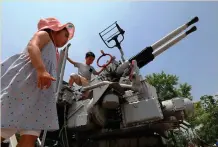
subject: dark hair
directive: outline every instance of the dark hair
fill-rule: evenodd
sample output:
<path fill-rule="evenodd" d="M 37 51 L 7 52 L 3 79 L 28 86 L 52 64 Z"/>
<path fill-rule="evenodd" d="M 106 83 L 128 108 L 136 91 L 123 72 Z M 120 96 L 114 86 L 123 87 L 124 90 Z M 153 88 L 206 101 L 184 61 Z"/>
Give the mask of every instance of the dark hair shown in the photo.
<path fill-rule="evenodd" d="M 44 29 L 41 31 L 44 31 L 48 33 L 49 34 L 50 34 L 52 30 L 50 29 Z"/>
<path fill-rule="evenodd" d="M 95 54 L 92 52 L 87 52 L 85 58 L 91 57 L 95 58 Z"/>

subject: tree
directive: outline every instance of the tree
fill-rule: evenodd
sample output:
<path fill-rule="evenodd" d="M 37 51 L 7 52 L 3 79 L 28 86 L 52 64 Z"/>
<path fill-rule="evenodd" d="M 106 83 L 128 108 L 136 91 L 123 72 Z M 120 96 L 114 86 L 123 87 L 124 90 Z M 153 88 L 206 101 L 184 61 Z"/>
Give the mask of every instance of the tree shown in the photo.
<path fill-rule="evenodd" d="M 214 96 L 209 95 L 205 95 L 200 98 L 200 101 L 195 103 L 194 105 L 195 109 L 194 114 L 191 118 L 187 118 L 187 122 L 191 123 L 192 129 L 195 129 L 196 134 L 195 138 L 201 142 L 203 142 L 207 144 L 214 144 L 216 140 L 217 138 L 218 140 L 218 95 Z M 157 92 L 158 98 L 162 101 L 171 99 L 175 97 L 184 97 L 188 98 L 192 100 L 191 91 L 192 86 L 187 83 L 179 83 L 179 77 L 175 75 L 170 74 L 166 74 L 166 73 L 162 71 L 161 73 L 155 73 L 146 76 L 146 81 L 155 87 Z M 184 146 L 185 140 L 187 137 L 183 134 L 179 133 L 173 132 L 171 132 L 171 139 L 177 141 L 177 146 Z M 200 126 L 202 126 L 197 131 L 196 128 Z M 180 142 L 182 141 L 183 143 Z"/>
<path fill-rule="evenodd" d="M 205 95 L 200 98 L 200 101 L 195 103 L 194 105 L 195 109 L 194 114 L 191 118 L 187 118 L 187 122 L 191 123 L 192 129 L 195 129 L 196 134 L 195 139 L 206 144 L 214 144 L 216 140 L 217 138 L 218 140 L 218 95 L 214 96 L 209 95 Z M 170 74 L 166 74 L 166 73 L 162 71 L 161 73 L 155 73 L 146 76 L 146 81 L 155 87 L 157 92 L 158 98 L 162 101 L 171 99 L 175 97 L 185 97 L 191 99 L 192 99 L 191 92 L 191 88 L 193 87 L 187 83 L 179 83 L 179 77 L 175 75 Z M 186 136 L 183 134 L 174 132 L 171 132 L 171 139 L 177 141 L 177 146 L 182 146 L 184 145 Z M 203 126 L 198 129 L 196 130 L 199 126 Z M 183 143 L 180 142 L 182 141 Z"/>
<path fill-rule="evenodd" d="M 175 75 L 167 74 L 163 71 L 160 73 L 154 73 L 145 77 L 147 82 L 154 86 L 156 88 L 157 94 L 159 99 L 163 101 L 163 100 L 167 100 L 171 99 L 175 97 L 185 97 L 191 99 L 192 99 L 191 92 L 191 85 L 184 83 L 182 84 L 178 82 L 179 80 L 179 78 Z"/>
<path fill-rule="evenodd" d="M 177 97 L 183 97 L 187 98 L 192 99 L 191 92 L 191 90 L 192 86 L 187 83 L 179 83 L 179 77 L 175 75 L 170 74 L 166 74 L 166 73 L 162 71 L 161 73 L 154 73 L 145 77 L 147 82 L 155 87 L 157 92 L 158 97 L 160 101 L 168 100 Z M 179 147 L 182 147 L 187 146 L 187 136 L 181 132 L 171 131 L 170 132 L 170 139 L 168 143 L 168 145 Z M 176 142 L 176 144 L 172 143 L 175 142 Z"/>
<path fill-rule="evenodd" d="M 194 116 L 189 120 L 192 125 L 193 128 L 195 128 L 199 126 L 200 125 L 202 125 L 202 127 L 197 130 L 196 129 L 197 138 L 198 138 L 204 141 L 205 143 L 210 144 L 214 144 L 216 140 L 217 138 L 218 140 L 218 101 L 215 96 L 207 95 L 205 95 L 200 98 L 200 101 L 195 104 L 195 109 Z"/>

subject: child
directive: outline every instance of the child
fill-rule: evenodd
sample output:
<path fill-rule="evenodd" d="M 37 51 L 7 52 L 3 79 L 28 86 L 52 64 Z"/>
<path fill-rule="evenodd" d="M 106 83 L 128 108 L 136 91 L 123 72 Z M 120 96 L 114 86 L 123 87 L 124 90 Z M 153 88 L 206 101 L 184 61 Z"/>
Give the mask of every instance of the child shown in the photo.
<path fill-rule="evenodd" d="M 41 130 L 58 130 L 59 128 L 55 97 L 55 82 L 57 65 L 58 53 L 57 48 L 63 47 L 69 40 L 73 38 L 75 29 L 74 25 L 71 23 L 61 24 L 56 18 L 47 18 L 45 19 L 41 19 L 38 24 L 38 31 L 35 33 L 24 51 L 9 58 L 1 64 L 1 94 L 0 98 L 1 108 L 1 142 L 6 139 L 19 132 L 21 136 L 21 138 L 18 144 L 19 147 L 34 147 L 36 139 L 40 134 Z"/>
<path fill-rule="evenodd" d="M 93 74 L 94 75 L 98 75 L 106 68 L 102 68 L 98 73 L 91 65 L 95 59 L 95 54 L 92 52 L 87 52 L 85 58 L 85 63 L 81 63 L 73 61 L 68 57 L 67 60 L 76 67 L 78 68 L 78 74 L 72 73 L 70 77 L 69 84 L 70 88 L 74 83 L 74 81 L 77 85 L 82 86 L 87 86 L 89 83 L 91 79 L 91 75 Z M 88 96 L 88 92 L 86 92 L 84 96 L 86 97 Z"/>

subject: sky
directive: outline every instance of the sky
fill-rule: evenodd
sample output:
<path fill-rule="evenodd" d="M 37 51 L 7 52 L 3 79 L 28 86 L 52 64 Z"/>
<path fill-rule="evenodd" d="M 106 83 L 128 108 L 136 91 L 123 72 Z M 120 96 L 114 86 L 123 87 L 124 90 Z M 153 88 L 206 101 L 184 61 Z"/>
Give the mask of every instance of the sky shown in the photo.
<path fill-rule="evenodd" d="M 69 52 L 69 57 L 75 61 L 84 62 L 85 54 L 88 51 L 92 51 L 96 54 L 96 58 L 100 56 L 100 50 L 112 54 L 120 60 L 120 52 L 115 48 L 111 49 L 107 48 L 101 39 L 99 33 L 111 24 L 117 21 L 121 28 L 125 29 L 125 38 L 122 44 L 125 58 L 127 59 L 138 53 L 144 48 L 151 45 L 175 29 L 188 21 L 195 16 L 199 16 L 199 21 L 196 25 L 198 30 L 181 41 L 157 57 L 150 63 L 142 68 L 141 72 L 144 76 L 153 73 L 157 73 L 164 71 L 168 74 L 178 75 L 180 84 L 186 82 L 192 86 L 192 93 L 194 100 L 198 100 L 204 94 L 213 95 L 218 92 L 218 6 L 218 2 L 187 2 L 145 2 L 66 2 L 62 2 L 2 2 L 2 16 L 1 39 L 1 62 L 9 57 L 24 50 L 28 42 L 32 36 L 37 30 L 37 24 L 40 18 L 51 17 L 56 17 L 62 22 L 72 22 L 76 27 L 75 37 L 70 41 L 71 45 Z M 64 78 L 64 80 L 68 81 L 70 73 L 78 71 L 71 63 L 67 63 Z M 96 62 L 92 65 L 98 69 Z"/>

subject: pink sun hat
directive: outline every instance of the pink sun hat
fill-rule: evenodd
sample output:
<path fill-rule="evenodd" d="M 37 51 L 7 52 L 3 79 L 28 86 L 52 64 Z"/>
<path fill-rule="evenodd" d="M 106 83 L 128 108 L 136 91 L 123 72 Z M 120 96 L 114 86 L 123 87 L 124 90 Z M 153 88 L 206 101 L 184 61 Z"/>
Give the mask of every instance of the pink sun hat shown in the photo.
<path fill-rule="evenodd" d="M 38 23 L 38 30 L 50 29 L 54 31 L 59 31 L 65 28 L 67 28 L 68 32 L 69 32 L 69 36 L 68 40 L 72 39 L 74 35 L 75 30 L 75 26 L 71 23 L 69 22 L 65 24 L 61 24 L 56 18 L 43 18 L 45 19 L 40 19 L 40 21 Z"/>

